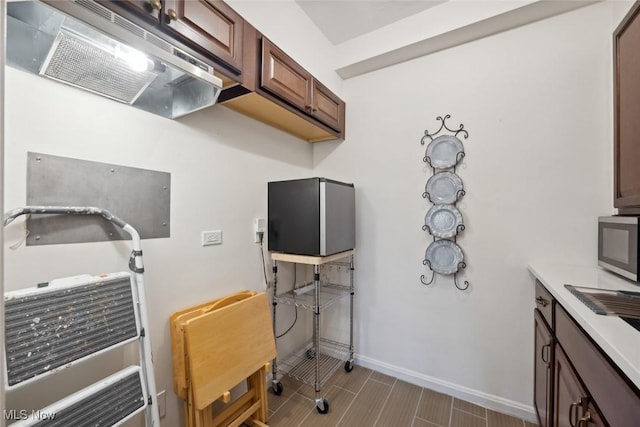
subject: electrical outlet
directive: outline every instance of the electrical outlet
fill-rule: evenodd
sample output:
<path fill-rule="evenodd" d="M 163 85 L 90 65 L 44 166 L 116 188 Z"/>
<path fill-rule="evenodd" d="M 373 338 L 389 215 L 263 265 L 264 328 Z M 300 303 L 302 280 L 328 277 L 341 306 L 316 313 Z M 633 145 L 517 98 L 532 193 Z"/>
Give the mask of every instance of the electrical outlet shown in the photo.
<path fill-rule="evenodd" d="M 163 419 L 166 415 L 166 392 L 167 391 L 163 390 L 157 393 L 157 400 L 159 417 Z"/>
<path fill-rule="evenodd" d="M 215 245 L 222 244 L 222 230 L 215 230 L 211 231 L 203 231 L 201 234 L 201 242 L 202 246 Z"/>
<path fill-rule="evenodd" d="M 262 234 L 263 238 L 266 231 L 266 222 L 265 218 L 256 218 L 254 221 L 254 242 L 256 243 L 260 243 L 260 234 Z"/>

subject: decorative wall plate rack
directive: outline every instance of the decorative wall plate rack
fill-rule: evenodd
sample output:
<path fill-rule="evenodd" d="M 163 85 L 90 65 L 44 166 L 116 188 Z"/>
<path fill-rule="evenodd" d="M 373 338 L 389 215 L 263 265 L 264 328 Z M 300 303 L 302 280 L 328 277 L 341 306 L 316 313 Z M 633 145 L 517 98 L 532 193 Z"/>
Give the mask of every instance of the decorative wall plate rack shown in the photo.
<path fill-rule="evenodd" d="M 422 196 L 434 205 L 425 216 L 425 223 L 422 227 L 422 231 L 426 231 L 434 238 L 424 253 L 423 265 L 427 266 L 431 272 L 431 277 L 427 282 L 425 274 L 421 275 L 420 280 L 423 285 L 430 285 L 435 283 L 436 275 L 453 275 L 454 283 L 459 290 L 467 290 L 471 284 L 465 280 L 461 285 L 458 280 L 460 270 L 466 268 L 463 251 L 457 243 L 457 235 L 465 230 L 462 215 L 455 205 L 465 194 L 463 182 L 456 173 L 456 168 L 465 156 L 464 146 L 459 136 L 468 139 L 468 132 L 461 123 L 457 129 L 450 129 L 445 122 L 452 116 L 448 115 L 435 118 L 441 123 L 439 129 L 432 134 L 426 129 L 420 141 L 421 145 L 427 144 L 423 162 L 427 163 L 432 170 L 432 174 L 425 186 L 425 191 Z M 444 131 L 449 132 L 440 134 Z"/>

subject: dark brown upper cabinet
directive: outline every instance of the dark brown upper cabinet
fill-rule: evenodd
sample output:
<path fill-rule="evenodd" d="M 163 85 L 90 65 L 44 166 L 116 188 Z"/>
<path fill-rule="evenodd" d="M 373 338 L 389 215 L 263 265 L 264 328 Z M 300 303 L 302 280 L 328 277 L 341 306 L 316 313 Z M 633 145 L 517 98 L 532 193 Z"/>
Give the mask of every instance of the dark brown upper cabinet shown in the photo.
<path fill-rule="evenodd" d="M 222 79 L 224 87 L 232 86 L 243 79 L 242 53 L 244 19 L 222 1 L 208 0 L 98 0 L 100 4 L 125 17 L 150 32 L 213 67 L 216 75 Z"/>
<path fill-rule="evenodd" d="M 242 83 L 225 89 L 220 95 L 219 103 L 233 110 L 253 118 L 309 142 L 315 142 L 331 140 L 343 140 L 345 136 L 345 103 L 322 84 L 300 65 L 248 23 L 244 22 L 243 51 L 244 58 Z"/>
<path fill-rule="evenodd" d="M 309 142 L 345 139 L 345 103 L 295 61 L 258 31 L 225 3 L 217 0 L 97 0 L 104 6 L 126 17 L 150 32 L 214 67 L 216 75 L 222 79 L 224 89 L 219 98 L 218 103 Z"/>
<path fill-rule="evenodd" d="M 262 88 L 281 98 L 297 108 L 310 112 L 312 108 L 311 101 L 312 84 L 313 78 L 308 72 L 272 43 L 267 38 L 263 37 L 262 42 L 261 77 L 261 88 Z"/>
<path fill-rule="evenodd" d="M 614 33 L 614 167 L 614 207 L 618 208 L 620 214 L 640 214 L 640 156 L 640 48 L 640 18 L 640 2 L 636 2 Z"/>
<path fill-rule="evenodd" d="M 164 0 L 164 6 L 163 25 L 183 37 L 187 43 L 195 48 L 214 55 L 217 59 L 222 61 L 226 67 L 238 75 L 242 72 L 242 56 L 243 18 L 222 1 L 204 0 Z"/>
<path fill-rule="evenodd" d="M 338 131 L 344 129 L 345 103 L 318 81 L 314 79 L 313 81 L 312 102 L 312 115 L 324 123 Z"/>
<path fill-rule="evenodd" d="M 307 71 L 265 37 L 262 37 L 261 76 L 261 88 L 277 96 L 283 101 L 288 103 L 334 130 L 340 132 L 343 126 L 344 114 L 344 102 L 318 81 Z"/>

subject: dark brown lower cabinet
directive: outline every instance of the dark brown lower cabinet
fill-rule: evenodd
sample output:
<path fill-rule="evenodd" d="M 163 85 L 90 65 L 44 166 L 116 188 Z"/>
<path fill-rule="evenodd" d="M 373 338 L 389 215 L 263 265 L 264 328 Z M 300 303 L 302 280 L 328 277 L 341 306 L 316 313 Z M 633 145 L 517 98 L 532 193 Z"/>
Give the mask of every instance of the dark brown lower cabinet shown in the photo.
<path fill-rule="evenodd" d="M 555 393 L 554 404 L 553 427 L 597 427 L 605 425 L 599 412 L 595 407 L 589 395 L 580 382 L 577 374 L 571 365 L 567 357 L 562 349 L 558 348 L 555 355 L 555 374 L 554 389 Z"/>
<path fill-rule="evenodd" d="M 554 366 L 553 362 L 555 349 L 553 336 L 552 332 L 540 313 L 539 310 L 535 310 L 534 316 L 535 324 L 535 358 L 534 373 L 535 387 L 534 402 L 540 427 L 551 427 L 552 405 L 552 392 L 554 380 L 553 373 Z"/>
<path fill-rule="evenodd" d="M 640 427 L 640 390 L 632 383 L 557 301 L 556 302 L 538 281 L 536 285 L 537 303 L 540 308 L 534 311 L 535 334 L 534 381 L 534 404 L 541 427 Z M 540 304 L 540 296 L 544 297 L 547 304 Z M 553 310 L 543 311 L 551 307 Z"/>

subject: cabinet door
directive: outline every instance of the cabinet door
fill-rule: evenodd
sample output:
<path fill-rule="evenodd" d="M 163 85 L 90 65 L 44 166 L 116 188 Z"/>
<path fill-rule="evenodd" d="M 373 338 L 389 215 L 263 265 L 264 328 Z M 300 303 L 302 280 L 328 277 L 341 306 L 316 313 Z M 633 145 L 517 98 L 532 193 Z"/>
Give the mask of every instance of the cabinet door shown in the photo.
<path fill-rule="evenodd" d="M 577 423 L 580 418 L 584 416 L 584 408 L 588 397 L 562 349 L 558 346 L 555 353 L 555 384 L 554 391 L 555 391 L 553 415 L 553 427 L 577 427 Z"/>
<path fill-rule="evenodd" d="M 581 383 L 585 386 L 595 403 L 610 425 L 617 427 L 638 427 L 640 418 L 640 392 L 631 383 L 629 379 L 621 375 L 619 370 L 593 342 L 561 305 L 555 304 L 555 320 L 556 324 L 555 333 L 556 338 L 580 378 Z"/>
<path fill-rule="evenodd" d="M 607 426 L 603 417 L 590 396 L 581 383 L 577 374 L 569 362 L 568 358 L 560 346 L 557 346 L 555 353 L 555 378 L 553 427 L 603 427 Z"/>
<path fill-rule="evenodd" d="M 534 310 L 535 336 L 534 390 L 534 405 L 539 419 L 540 427 L 552 427 L 553 384 L 554 354 L 555 347 L 552 333 L 538 310 Z"/>
<path fill-rule="evenodd" d="M 614 118 L 614 206 L 620 209 L 619 213 L 640 213 L 640 169 L 637 165 L 640 161 L 640 103 L 640 81 L 637 77 L 640 73 L 640 51 L 638 47 L 640 43 L 640 3 L 636 3 L 632 9 L 614 33 L 614 91 L 615 95 Z"/>
<path fill-rule="evenodd" d="M 165 0 L 164 14 L 164 25 L 185 38 L 187 43 L 213 57 L 216 61 L 221 62 L 228 68 L 238 74 L 242 72 L 242 49 L 243 19 L 227 5 L 220 1 L 208 0 Z"/>
<path fill-rule="evenodd" d="M 142 18 L 148 22 L 156 25 L 160 23 L 160 14 L 162 5 L 161 0 L 121 0 L 117 1 L 111 0 L 98 0 L 98 3 L 135 21 L 138 18 Z"/>
<path fill-rule="evenodd" d="M 313 81 L 312 104 L 312 115 L 317 119 L 333 129 L 340 132 L 344 127 L 344 122 L 345 106 L 344 102 L 318 81 L 314 79 Z"/>
<path fill-rule="evenodd" d="M 312 108 L 311 101 L 311 93 L 312 77 L 308 72 L 266 38 L 262 37 L 262 53 L 261 88 L 277 96 L 284 101 L 304 111 L 311 113 Z"/>

